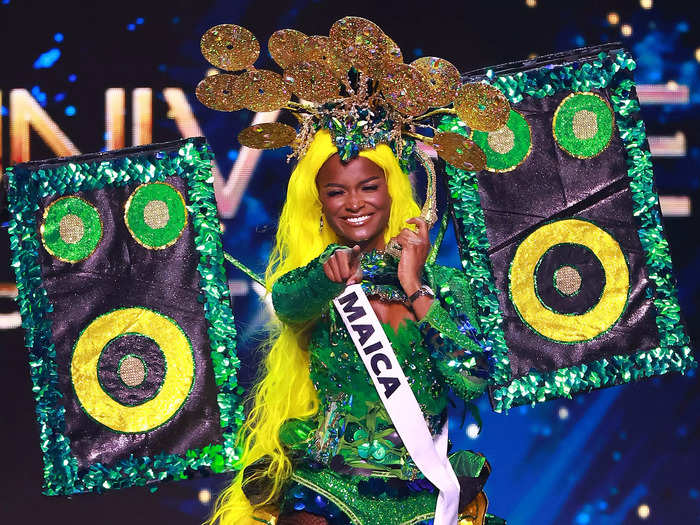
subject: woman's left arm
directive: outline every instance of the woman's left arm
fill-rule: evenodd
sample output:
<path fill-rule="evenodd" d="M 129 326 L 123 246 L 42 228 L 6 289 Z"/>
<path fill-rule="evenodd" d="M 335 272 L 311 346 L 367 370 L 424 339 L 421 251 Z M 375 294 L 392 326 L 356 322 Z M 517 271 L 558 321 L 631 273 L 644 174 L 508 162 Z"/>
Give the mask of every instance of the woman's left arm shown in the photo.
<path fill-rule="evenodd" d="M 421 328 L 427 340 L 435 350 L 436 364 L 446 381 L 461 398 L 468 400 L 481 396 L 487 386 L 487 380 L 491 372 L 492 360 L 491 352 L 484 347 L 473 302 L 473 296 L 465 276 L 457 269 L 438 266 L 430 267 L 431 284 L 438 295 L 421 321 Z"/>
<path fill-rule="evenodd" d="M 479 343 L 476 317 L 468 284 L 463 274 L 455 269 L 436 266 L 429 268 L 430 284 L 439 297 L 417 294 L 421 287 L 430 245 L 427 222 L 420 218 L 413 218 L 406 222 L 416 225 L 416 232 L 405 228 L 395 239 L 402 247 L 398 270 L 398 278 L 407 297 L 412 298 L 411 306 L 425 336 L 436 350 L 436 364 L 445 379 L 459 396 L 468 400 L 480 396 L 486 388 L 486 379 L 490 365 L 489 354 Z"/>

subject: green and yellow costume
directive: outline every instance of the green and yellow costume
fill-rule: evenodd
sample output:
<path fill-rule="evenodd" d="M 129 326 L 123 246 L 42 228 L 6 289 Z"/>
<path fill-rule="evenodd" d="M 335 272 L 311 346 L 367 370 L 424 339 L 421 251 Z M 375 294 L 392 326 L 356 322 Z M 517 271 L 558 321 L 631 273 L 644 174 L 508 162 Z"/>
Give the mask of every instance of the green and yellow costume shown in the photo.
<path fill-rule="evenodd" d="M 309 326 L 310 375 L 322 403 L 318 415 L 310 420 L 292 420 L 283 426 L 280 439 L 297 454 L 292 482 L 284 497 L 283 511 L 303 510 L 325 516 L 330 523 L 379 524 L 419 523 L 432 518 L 437 494 L 413 463 L 384 408 L 345 328 L 330 303 L 344 288 L 344 284 L 329 281 L 321 266 L 339 246 L 331 245 L 317 259 L 282 276 L 273 286 L 272 299 L 277 315 L 284 323 Z M 396 332 L 386 324 L 386 332 L 433 434 L 437 434 L 446 418 L 448 388 L 467 401 L 481 395 L 486 385 L 488 354 L 480 344 L 476 318 L 468 285 L 463 275 L 456 269 L 426 264 L 423 280 L 437 292 L 437 298 L 421 322 L 406 320 Z M 406 298 L 397 280 L 395 259 L 379 251 L 362 255 L 363 287 L 368 296 L 382 300 L 404 302 Z M 451 456 L 454 469 L 469 494 L 466 504 L 478 493 L 488 473 L 483 456 L 463 451 Z"/>

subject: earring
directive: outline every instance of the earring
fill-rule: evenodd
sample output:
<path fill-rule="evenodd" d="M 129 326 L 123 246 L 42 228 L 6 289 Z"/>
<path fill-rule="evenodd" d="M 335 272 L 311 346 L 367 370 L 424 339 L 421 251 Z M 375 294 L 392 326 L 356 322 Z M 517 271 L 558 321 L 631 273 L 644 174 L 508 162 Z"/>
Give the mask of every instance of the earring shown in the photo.
<path fill-rule="evenodd" d="M 323 215 L 321 215 L 320 218 L 319 232 L 321 233 L 323 230 L 324 224 Z"/>

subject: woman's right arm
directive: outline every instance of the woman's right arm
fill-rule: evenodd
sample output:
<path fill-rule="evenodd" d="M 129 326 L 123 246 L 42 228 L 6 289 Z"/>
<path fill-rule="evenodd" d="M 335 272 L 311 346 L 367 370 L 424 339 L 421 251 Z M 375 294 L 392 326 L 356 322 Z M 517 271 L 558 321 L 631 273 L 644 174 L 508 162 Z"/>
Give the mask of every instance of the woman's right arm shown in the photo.
<path fill-rule="evenodd" d="M 344 279 L 348 265 L 343 265 L 338 263 L 348 259 L 347 253 L 343 253 L 344 257 L 339 257 L 338 250 L 351 251 L 347 248 L 336 244 L 330 244 L 321 255 L 303 267 L 297 268 L 280 277 L 273 286 L 272 293 L 272 300 L 275 311 L 280 320 L 289 324 L 301 324 L 312 320 L 318 317 L 327 309 L 330 302 L 345 289 L 348 279 Z"/>

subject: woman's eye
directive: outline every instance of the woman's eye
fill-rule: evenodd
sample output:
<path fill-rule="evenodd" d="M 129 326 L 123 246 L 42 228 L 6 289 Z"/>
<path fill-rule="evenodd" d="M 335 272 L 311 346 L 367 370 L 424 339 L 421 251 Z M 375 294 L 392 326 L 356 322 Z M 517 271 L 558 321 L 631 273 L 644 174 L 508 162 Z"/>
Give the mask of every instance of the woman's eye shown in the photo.
<path fill-rule="evenodd" d="M 378 185 L 370 185 L 368 186 L 364 186 L 363 189 L 365 191 L 374 191 L 378 189 Z"/>
<path fill-rule="evenodd" d="M 340 190 L 335 190 L 327 192 L 327 196 L 332 197 L 337 196 L 342 194 L 342 191 Z"/>

